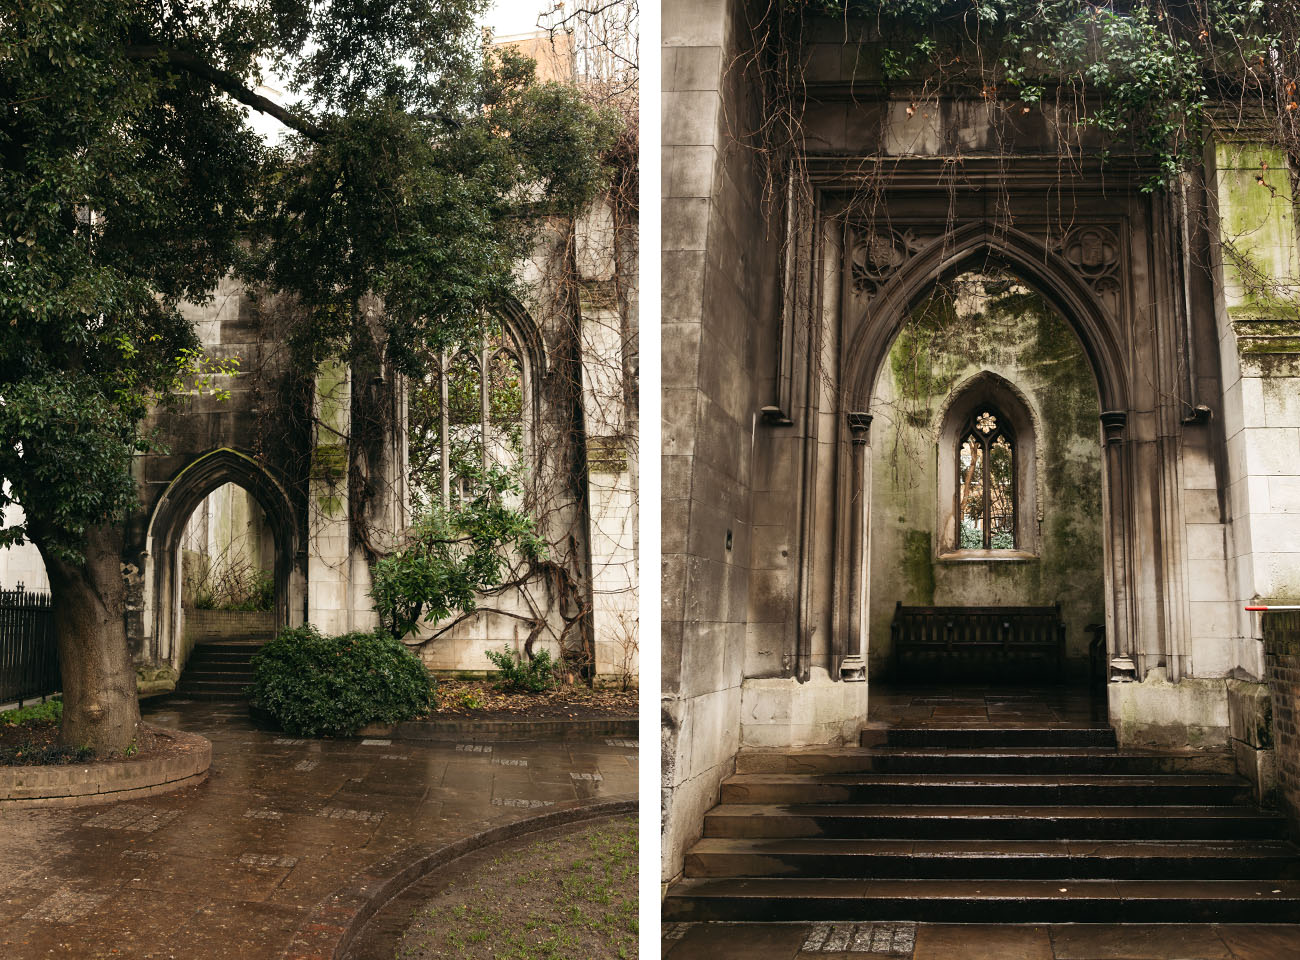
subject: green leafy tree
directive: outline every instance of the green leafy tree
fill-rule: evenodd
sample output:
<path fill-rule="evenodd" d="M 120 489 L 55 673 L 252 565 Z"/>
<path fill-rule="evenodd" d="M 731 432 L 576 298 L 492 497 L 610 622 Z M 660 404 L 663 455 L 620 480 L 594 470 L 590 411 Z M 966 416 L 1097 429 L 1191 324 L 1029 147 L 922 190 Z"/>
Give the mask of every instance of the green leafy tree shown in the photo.
<path fill-rule="evenodd" d="M 538 219 L 574 211 L 607 177 L 602 156 L 617 134 L 618 120 L 591 108 L 570 87 L 536 82 L 530 61 L 485 47 L 475 21 L 484 0 L 11 0 L 0 15 L 0 473 L 7 480 L 0 511 L 20 503 L 26 519 L 4 532 L 4 543 L 34 542 L 47 563 L 64 674 L 63 742 L 120 751 L 134 739 L 139 716 L 124 630 L 123 518 L 136 501 L 131 459 L 150 444 L 140 427 L 150 406 L 211 373 L 180 303 L 205 301 L 221 276 L 236 268 L 247 281 L 293 296 L 304 307 L 293 343 L 307 363 L 381 353 L 399 371 L 418 377 L 429 346 L 453 340 L 512 288 L 514 263 L 530 248 Z M 273 117 L 289 131 L 282 143 L 270 148 L 252 131 L 246 107 Z M 288 80 L 294 99 L 284 107 L 256 93 L 265 68 Z M 375 296 L 384 307 L 376 318 L 361 307 Z"/>
<path fill-rule="evenodd" d="M 474 497 L 448 508 L 435 504 L 415 526 L 406 544 L 373 564 L 371 594 L 383 625 L 397 639 L 413 634 L 422 622 L 437 622 L 456 612 L 473 612 L 480 592 L 498 585 L 511 559 L 538 559 L 546 552 L 529 515 L 506 505 L 504 495 L 513 485 L 505 473 L 491 471 L 473 476 Z"/>

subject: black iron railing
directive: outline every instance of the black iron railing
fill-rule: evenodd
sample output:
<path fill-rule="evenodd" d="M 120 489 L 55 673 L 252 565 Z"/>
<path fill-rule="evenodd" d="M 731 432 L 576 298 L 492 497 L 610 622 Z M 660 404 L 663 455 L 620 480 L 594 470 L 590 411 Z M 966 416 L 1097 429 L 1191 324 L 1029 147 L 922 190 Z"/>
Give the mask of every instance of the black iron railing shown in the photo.
<path fill-rule="evenodd" d="M 0 704 L 40 698 L 58 691 L 61 687 L 59 661 L 52 619 L 51 600 L 49 593 L 20 589 L 14 590 L 0 590 Z"/>

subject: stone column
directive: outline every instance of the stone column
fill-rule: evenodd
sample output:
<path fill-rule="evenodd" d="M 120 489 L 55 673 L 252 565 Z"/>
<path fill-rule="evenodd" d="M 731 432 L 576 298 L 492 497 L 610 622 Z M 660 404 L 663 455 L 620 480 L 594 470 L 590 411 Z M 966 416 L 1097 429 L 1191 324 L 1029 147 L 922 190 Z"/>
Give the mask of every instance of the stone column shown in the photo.
<path fill-rule="evenodd" d="M 1100 416 L 1105 440 L 1107 531 L 1109 546 L 1109 571 L 1111 599 L 1111 614 L 1107 627 L 1110 680 L 1124 680 L 1140 679 L 1134 659 L 1129 608 L 1130 568 L 1127 545 L 1127 483 L 1125 475 L 1124 437 L 1127 415 L 1125 411 L 1103 411 Z"/>
<path fill-rule="evenodd" d="M 592 621 L 596 675 L 613 678 L 638 674 L 636 564 L 636 495 L 633 484 L 634 468 L 625 390 L 624 323 L 619 296 L 613 211 L 607 203 L 598 199 L 575 224 L 575 258 L 579 274 L 580 341 L 582 372 L 582 402 L 587 454 L 588 496 L 587 534 L 591 561 Z"/>
<path fill-rule="evenodd" d="M 308 504 L 307 620 L 325 634 L 345 633 L 350 627 L 349 607 L 351 556 L 348 492 L 348 441 L 351 407 L 351 379 L 349 366 L 333 359 L 322 365 L 316 376 L 314 406 L 315 417 Z"/>
<path fill-rule="evenodd" d="M 848 653 L 841 661 L 839 671 L 840 679 L 849 682 L 866 682 L 867 622 L 869 610 L 870 490 L 871 477 L 868 462 L 870 452 L 869 433 L 872 415 L 864 412 L 849 412 L 846 417 L 851 437 L 850 538 L 850 568 L 851 582 Z"/>

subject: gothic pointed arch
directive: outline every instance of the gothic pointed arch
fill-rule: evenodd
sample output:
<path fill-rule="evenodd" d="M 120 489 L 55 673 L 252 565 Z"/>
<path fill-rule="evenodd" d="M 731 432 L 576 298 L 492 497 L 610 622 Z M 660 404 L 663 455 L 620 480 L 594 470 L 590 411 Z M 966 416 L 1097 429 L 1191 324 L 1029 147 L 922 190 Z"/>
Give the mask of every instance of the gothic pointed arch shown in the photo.
<path fill-rule="evenodd" d="M 1127 411 L 1129 404 L 1125 359 L 1117 320 L 1108 314 L 1099 296 L 1062 256 L 1036 238 L 1015 228 L 996 228 L 986 220 L 965 224 L 924 246 L 900 265 L 883 284 L 864 310 L 846 316 L 846 347 L 843 367 L 847 409 L 867 409 L 876 378 L 894 340 L 913 307 L 925 297 L 935 282 L 970 268 L 1004 267 L 1040 294 L 1064 316 L 1080 340 L 1096 381 L 1103 410 Z"/>
<path fill-rule="evenodd" d="M 225 446 L 204 453 L 176 472 L 151 507 L 146 533 L 147 554 L 152 572 L 150 579 L 153 635 L 159 640 L 158 649 L 164 658 L 175 660 L 179 649 L 180 614 L 178 558 L 181 538 L 189 517 L 208 495 L 227 483 L 234 483 L 252 495 L 264 513 L 274 539 L 275 620 L 278 628 L 292 624 L 291 577 L 299 539 L 297 517 L 283 483 L 250 454 Z"/>

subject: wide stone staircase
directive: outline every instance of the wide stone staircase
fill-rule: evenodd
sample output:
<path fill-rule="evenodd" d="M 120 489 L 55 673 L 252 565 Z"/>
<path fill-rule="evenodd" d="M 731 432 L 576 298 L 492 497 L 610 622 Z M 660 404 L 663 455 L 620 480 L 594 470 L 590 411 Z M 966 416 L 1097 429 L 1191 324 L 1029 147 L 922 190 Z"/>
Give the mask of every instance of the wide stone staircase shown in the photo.
<path fill-rule="evenodd" d="M 1121 752 L 1109 725 L 1089 723 L 1071 726 L 925 724 L 867 728 L 860 747 L 739 753 L 736 773 L 722 784 L 720 803 L 705 815 L 702 839 L 686 854 L 684 878 L 670 888 L 663 903 L 665 921 L 827 921 L 907 920 L 929 922 L 1300 922 L 1300 850 L 1287 841 L 1283 817 L 1252 804 L 1246 782 L 1234 774 L 1227 754 Z"/>

